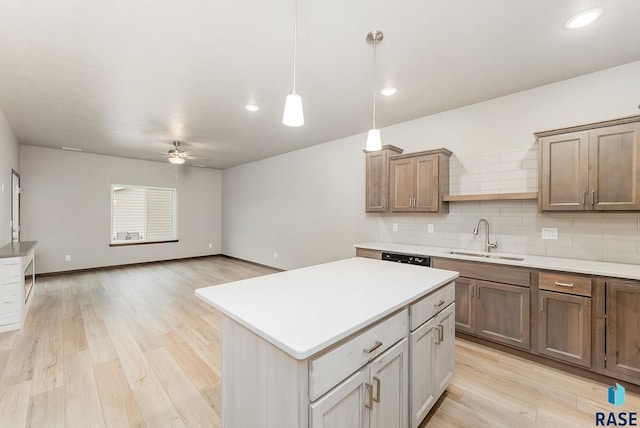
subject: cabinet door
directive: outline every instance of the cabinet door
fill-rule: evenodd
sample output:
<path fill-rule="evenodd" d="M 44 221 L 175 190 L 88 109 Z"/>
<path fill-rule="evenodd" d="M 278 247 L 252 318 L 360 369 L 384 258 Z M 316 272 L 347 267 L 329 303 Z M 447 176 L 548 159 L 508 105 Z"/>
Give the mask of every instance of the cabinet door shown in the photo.
<path fill-rule="evenodd" d="M 474 297 L 475 293 L 476 281 L 469 278 L 460 277 L 455 280 L 455 325 L 457 330 L 470 333 L 475 333 L 475 310 L 476 306 Z"/>
<path fill-rule="evenodd" d="M 589 133 L 585 131 L 565 134 L 542 138 L 541 143 L 541 173 L 540 207 L 542 211 L 565 210 L 577 210 L 581 211 L 587 209 L 589 197 L 588 192 L 588 153 Z"/>
<path fill-rule="evenodd" d="M 591 299 L 587 297 L 544 291 L 539 291 L 540 307 L 538 323 L 538 352 L 557 359 L 587 367 L 591 367 Z"/>
<path fill-rule="evenodd" d="M 640 210 L 640 124 L 633 123 L 595 130 L 590 132 L 589 157 L 589 166 L 590 202 L 594 210 Z"/>
<path fill-rule="evenodd" d="M 413 211 L 414 183 L 414 164 L 412 158 L 404 158 L 390 161 L 390 186 L 391 211 L 401 212 L 404 211 Z"/>
<path fill-rule="evenodd" d="M 433 317 L 410 334 L 411 361 L 410 380 L 410 408 L 411 428 L 417 428 L 421 422 L 426 416 L 435 403 L 437 399 L 435 392 L 436 378 L 436 371 L 434 366 L 435 356 L 435 342 L 438 336 L 438 332 L 436 318 Z"/>
<path fill-rule="evenodd" d="M 485 338 L 528 350 L 530 349 L 530 292 L 529 288 L 483 281 L 477 281 L 476 294 L 477 306 L 476 311 L 476 334 Z"/>
<path fill-rule="evenodd" d="M 415 185 L 415 191 L 414 210 L 424 212 L 437 212 L 439 208 L 439 172 L 438 165 L 439 157 L 436 155 L 426 155 L 414 158 Z"/>
<path fill-rule="evenodd" d="M 640 379 L 640 283 L 636 282 L 616 281 L 607 281 L 606 287 L 606 369 Z"/>
<path fill-rule="evenodd" d="M 372 385 L 372 408 L 370 414 L 370 428 L 408 428 L 408 378 L 408 340 L 405 338 L 373 361 L 370 365 L 370 385 Z"/>
<path fill-rule="evenodd" d="M 383 212 L 387 211 L 388 186 L 388 152 L 384 150 L 373 152 L 367 152 L 366 157 L 366 212 Z"/>
<path fill-rule="evenodd" d="M 368 399 L 367 395 L 368 393 L 366 386 L 368 380 L 369 368 L 364 368 L 358 372 L 329 392 L 310 406 L 310 428 L 365 428 L 369 426 L 369 410 L 365 408 L 364 404 Z"/>
<path fill-rule="evenodd" d="M 455 337 L 455 304 L 451 304 L 436 316 L 436 332 L 437 334 L 435 344 L 435 383 L 434 387 L 437 399 L 441 395 L 452 380 L 455 362 L 455 349 L 454 345 Z"/>

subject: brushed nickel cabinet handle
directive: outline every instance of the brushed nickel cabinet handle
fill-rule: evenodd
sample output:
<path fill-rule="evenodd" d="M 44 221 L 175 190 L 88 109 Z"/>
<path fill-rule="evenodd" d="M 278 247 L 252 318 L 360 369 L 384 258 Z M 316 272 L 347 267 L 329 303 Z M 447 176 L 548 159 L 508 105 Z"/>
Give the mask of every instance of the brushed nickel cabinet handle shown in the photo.
<path fill-rule="evenodd" d="M 470 287 L 471 291 L 470 292 L 470 297 L 473 298 L 475 294 L 475 285 L 472 284 Z"/>
<path fill-rule="evenodd" d="M 544 312 L 544 297 L 541 297 L 540 302 L 540 311 L 543 312 Z"/>
<path fill-rule="evenodd" d="M 573 288 L 574 286 L 574 284 L 572 283 L 567 283 L 555 281 L 554 283 L 557 287 L 558 286 Z"/>
<path fill-rule="evenodd" d="M 436 344 L 441 344 L 444 340 L 444 327 L 442 324 L 438 324 L 437 329 L 437 339 Z"/>
<path fill-rule="evenodd" d="M 373 396 L 373 401 L 380 403 L 380 388 L 381 382 L 379 378 L 374 376 L 373 379 L 374 383 L 376 386 L 376 394 L 374 398 Z"/>
<path fill-rule="evenodd" d="M 434 304 L 435 307 L 439 307 L 443 305 L 445 302 L 444 300 L 440 300 L 437 304 Z"/>
<path fill-rule="evenodd" d="M 372 409 L 373 405 L 372 401 L 373 397 L 373 387 L 370 383 L 365 383 L 365 386 L 368 397 L 366 402 L 365 403 L 365 407 L 370 410 Z"/>
<path fill-rule="evenodd" d="M 595 206 L 595 191 L 592 191 L 591 194 L 591 203 L 593 209 Z"/>
<path fill-rule="evenodd" d="M 413 198 L 410 198 L 410 207 L 413 207 Z"/>
<path fill-rule="evenodd" d="M 582 205 L 585 206 L 586 202 L 586 192 L 587 194 L 586 190 L 582 192 Z"/>
<path fill-rule="evenodd" d="M 376 341 L 372 347 L 368 348 L 364 348 L 363 351 L 365 353 L 371 353 L 377 349 L 383 344 L 381 341 L 377 340 Z"/>

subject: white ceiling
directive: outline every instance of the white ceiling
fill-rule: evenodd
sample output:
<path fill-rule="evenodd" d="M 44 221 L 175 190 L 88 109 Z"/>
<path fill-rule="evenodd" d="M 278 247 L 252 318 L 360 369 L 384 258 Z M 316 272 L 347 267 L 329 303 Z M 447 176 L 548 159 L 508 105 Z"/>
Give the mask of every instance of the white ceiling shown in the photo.
<path fill-rule="evenodd" d="M 91 0 L 0 0 L 0 106 L 21 143 L 56 148 L 63 146 L 79 147 L 87 152 L 145 159 L 169 150 L 172 139 L 186 140 L 185 148 L 209 160 L 190 161 L 216 168 L 225 168 L 366 131 L 371 125 L 371 71 L 372 49 L 364 37 L 372 29 L 384 31 L 384 40 L 378 47 L 378 86 L 395 85 L 401 90 L 394 98 L 378 97 L 378 127 L 382 127 L 640 59 L 640 0 L 405 0 L 400 2 L 387 0 L 298 0 L 299 31 L 297 92 L 303 96 L 306 124 L 300 128 L 289 128 L 280 123 L 285 97 L 292 87 L 293 0 L 202 1 L 148 0 L 99 2 Z M 591 26 L 570 32 L 563 28 L 564 21 L 575 12 L 595 6 L 605 9 L 603 17 Z M 261 105 L 261 111 L 251 114 L 242 107 L 249 102 Z"/>

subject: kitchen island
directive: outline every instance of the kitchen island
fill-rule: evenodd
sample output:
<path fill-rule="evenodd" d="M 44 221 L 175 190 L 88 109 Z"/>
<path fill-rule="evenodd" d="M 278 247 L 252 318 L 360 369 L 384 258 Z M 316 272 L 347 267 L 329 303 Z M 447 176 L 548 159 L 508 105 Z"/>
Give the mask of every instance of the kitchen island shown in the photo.
<path fill-rule="evenodd" d="M 228 428 L 242 427 L 309 428 L 327 427 L 346 428 L 375 426 L 387 428 L 417 426 L 450 382 L 453 370 L 454 298 L 453 280 L 459 275 L 455 272 L 360 258 L 349 259 L 196 290 L 196 295 L 223 313 L 223 425 Z"/>

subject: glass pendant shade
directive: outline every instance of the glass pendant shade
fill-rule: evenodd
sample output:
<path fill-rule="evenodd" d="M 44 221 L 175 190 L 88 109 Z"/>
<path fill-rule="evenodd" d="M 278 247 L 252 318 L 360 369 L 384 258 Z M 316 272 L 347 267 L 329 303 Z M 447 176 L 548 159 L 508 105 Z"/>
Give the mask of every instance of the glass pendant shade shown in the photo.
<path fill-rule="evenodd" d="M 172 156 L 168 158 L 170 163 L 178 165 L 184 164 L 185 160 L 185 159 L 179 156 Z"/>
<path fill-rule="evenodd" d="M 304 125 L 304 116 L 303 111 L 302 100 L 301 96 L 294 92 L 291 92 L 286 98 L 285 106 L 282 120 L 283 124 L 292 127 L 298 127 Z"/>
<path fill-rule="evenodd" d="M 382 147 L 380 131 L 379 129 L 370 129 L 368 132 L 365 150 L 368 151 L 376 151 L 381 150 Z"/>

